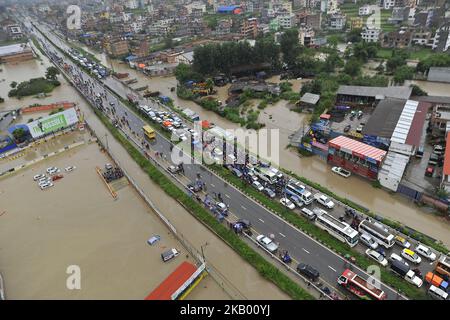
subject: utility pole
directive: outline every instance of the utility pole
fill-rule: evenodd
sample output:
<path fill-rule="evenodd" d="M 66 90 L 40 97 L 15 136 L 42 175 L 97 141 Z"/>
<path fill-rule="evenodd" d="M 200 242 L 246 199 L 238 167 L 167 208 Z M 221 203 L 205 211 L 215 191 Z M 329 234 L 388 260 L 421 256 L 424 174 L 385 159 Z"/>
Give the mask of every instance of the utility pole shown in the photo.
<path fill-rule="evenodd" d="M 206 261 L 204 253 L 204 246 L 205 248 L 208 244 L 208 242 L 205 242 L 205 244 L 201 245 L 201 251 L 203 262 L 204 264 Z"/>

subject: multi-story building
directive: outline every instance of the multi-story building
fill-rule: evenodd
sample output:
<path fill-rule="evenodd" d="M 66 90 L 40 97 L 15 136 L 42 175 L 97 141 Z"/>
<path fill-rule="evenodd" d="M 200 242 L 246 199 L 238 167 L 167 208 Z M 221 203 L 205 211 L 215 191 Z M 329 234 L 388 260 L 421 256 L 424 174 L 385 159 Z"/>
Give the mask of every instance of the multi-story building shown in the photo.
<path fill-rule="evenodd" d="M 383 8 L 386 10 L 388 10 L 394 8 L 396 5 L 396 1 L 398 0 L 381 0 Z"/>
<path fill-rule="evenodd" d="M 20 26 L 16 24 L 10 24 L 5 27 L 5 30 L 9 38 L 14 40 L 21 39 L 23 36 L 23 34 Z"/>
<path fill-rule="evenodd" d="M 313 44 L 314 42 L 315 33 L 313 29 L 310 27 L 303 25 L 301 26 L 300 26 L 298 30 L 299 38 L 299 43 L 304 46 L 309 46 Z"/>
<path fill-rule="evenodd" d="M 305 10 L 299 11 L 301 12 L 296 13 L 296 18 L 299 25 L 303 24 L 312 28 L 317 31 L 321 29 L 322 18 L 322 14 L 319 10 L 319 12 L 312 12 Z"/>
<path fill-rule="evenodd" d="M 449 52 L 450 54 L 450 22 L 447 22 L 437 29 L 435 35 L 433 39 L 432 48 L 434 51 L 441 52 Z"/>
<path fill-rule="evenodd" d="M 339 13 L 336 13 L 331 15 L 328 18 L 328 28 L 331 30 L 342 30 L 345 28 L 346 22 L 346 16 Z"/>
<path fill-rule="evenodd" d="M 25 44 L 15 44 L 11 45 L 5 46 L 0 47 L 0 63 L 15 63 L 24 61 L 29 60 L 34 58 L 34 56 L 33 52 L 29 46 Z"/>
<path fill-rule="evenodd" d="M 364 27 L 362 33 L 361 31 L 361 36 L 364 42 L 378 42 L 380 38 L 381 30 L 381 29 L 374 26 L 366 26 L 367 27 Z"/>
<path fill-rule="evenodd" d="M 359 16 L 366 16 L 371 14 L 371 10 L 370 6 L 367 5 L 363 5 L 365 6 L 360 7 L 358 13 Z"/>
<path fill-rule="evenodd" d="M 295 24 L 295 15 L 291 13 L 287 13 L 285 14 L 281 14 L 277 16 L 278 23 L 281 28 L 283 28 L 287 29 L 292 28 Z"/>
<path fill-rule="evenodd" d="M 254 39 L 257 37 L 258 33 L 258 19 L 256 18 L 248 18 L 242 22 L 241 31 L 241 33 L 244 37 Z"/>
<path fill-rule="evenodd" d="M 411 43 L 412 39 L 412 32 L 404 29 L 403 28 L 400 30 L 398 30 L 390 32 L 384 33 L 382 37 L 382 45 L 383 47 L 394 48 L 402 48 L 409 47 Z"/>
<path fill-rule="evenodd" d="M 350 20 L 350 26 L 352 30 L 355 29 L 362 29 L 364 22 L 363 18 L 361 17 L 352 17 Z"/>
<path fill-rule="evenodd" d="M 433 41 L 432 32 L 429 30 L 425 28 L 418 28 L 414 30 L 413 29 L 412 44 L 414 45 L 427 46 L 431 47 L 433 45 Z"/>
<path fill-rule="evenodd" d="M 115 57 L 120 57 L 128 54 L 129 52 L 129 48 L 128 41 L 123 39 L 107 39 L 104 44 L 105 50 L 110 56 Z"/>
<path fill-rule="evenodd" d="M 232 21 L 232 19 L 223 19 L 219 20 L 216 28 L 215 33 L 218 36 L 222 36 L 227 35 L 231 33 Z"/>

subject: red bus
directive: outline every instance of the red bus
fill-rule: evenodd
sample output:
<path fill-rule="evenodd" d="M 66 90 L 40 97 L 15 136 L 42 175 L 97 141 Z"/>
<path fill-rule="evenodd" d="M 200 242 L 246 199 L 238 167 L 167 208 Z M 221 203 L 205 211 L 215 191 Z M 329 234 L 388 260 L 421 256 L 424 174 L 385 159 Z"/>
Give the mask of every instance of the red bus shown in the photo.
<path fill-rule="evenodd" d="M 352 271 L 347 268 L 337 280 L 338 283 L 354 294 L 361 299 L 372 300 L 386 300 L 386 294 L 382 290 L 375 287 L 370 283 Z"/>

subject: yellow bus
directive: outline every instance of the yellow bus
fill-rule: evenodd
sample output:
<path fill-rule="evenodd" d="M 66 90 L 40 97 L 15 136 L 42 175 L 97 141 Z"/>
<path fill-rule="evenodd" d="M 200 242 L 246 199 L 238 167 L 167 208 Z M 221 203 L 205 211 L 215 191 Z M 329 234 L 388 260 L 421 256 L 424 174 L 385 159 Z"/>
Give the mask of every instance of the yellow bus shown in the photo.
<path fill-rule="evenodd" d="M 151 126 L 147 125 L 143 126 L 144 135 L 149 139 L 151 140 L 156 138 L 156 135 L 154 130 Z"/>

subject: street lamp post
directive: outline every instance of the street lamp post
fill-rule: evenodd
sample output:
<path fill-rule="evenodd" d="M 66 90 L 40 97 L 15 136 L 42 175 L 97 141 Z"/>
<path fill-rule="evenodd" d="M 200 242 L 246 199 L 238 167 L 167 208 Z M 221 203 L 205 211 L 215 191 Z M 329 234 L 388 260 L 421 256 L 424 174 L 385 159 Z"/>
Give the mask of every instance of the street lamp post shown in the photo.
<path fill-rule="evenodd" d="M 204 253 L 204 247 L 208 246 L 210 244 L 207 242 L 204 243 L 206 244 L 201 245 L 201 251 L 203 262 L 205 263 L 206 261 Z"/>

